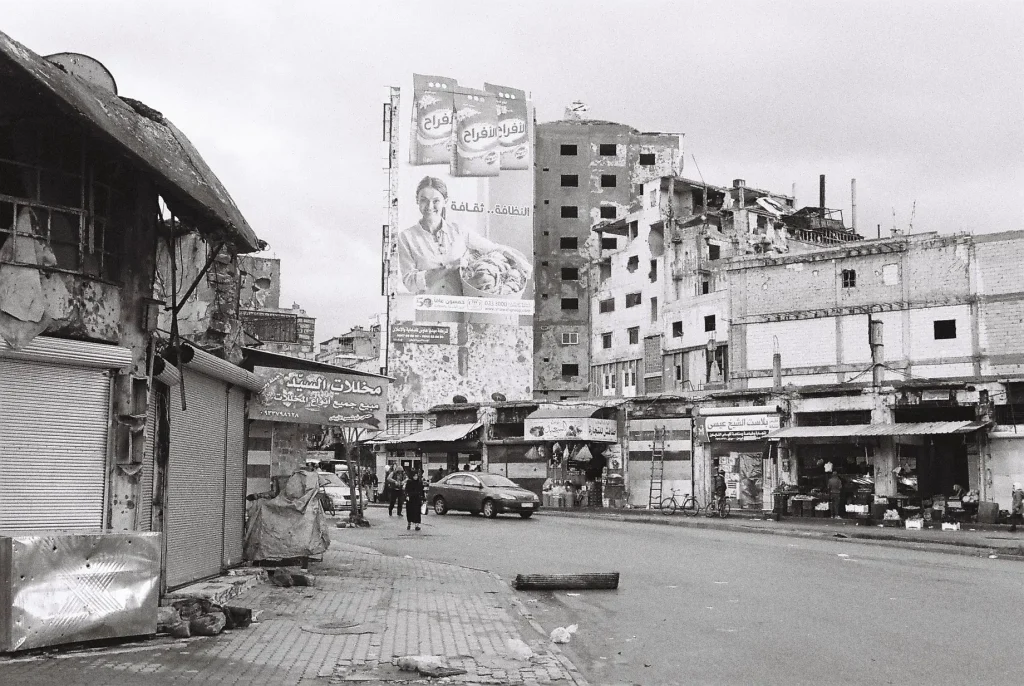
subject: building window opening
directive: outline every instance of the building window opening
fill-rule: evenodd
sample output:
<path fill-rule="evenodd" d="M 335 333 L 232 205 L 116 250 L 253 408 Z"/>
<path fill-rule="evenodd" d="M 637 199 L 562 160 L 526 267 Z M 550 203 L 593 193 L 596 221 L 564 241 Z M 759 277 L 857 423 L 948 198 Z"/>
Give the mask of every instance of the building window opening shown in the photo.
<path fill-rule="evenodd" d="M 617 237 L 602 237 L 600 245 L 601 245 L 601 250 L 617 250 Z"/>
<path fill-rule="evenodd" d="M 651 313 L 651 322 L 657 322 L 659 314 L 658 311 L 658 300 L 655 296 L 650 299 Z"/>
<path fill-rule="evenodd" d="M 632 345 L 639 343 L 639 327 L 631 327 L 627 329 L 628 343 Z"/>
<path fill-rule="evenodd" d="M 716 330 L 716 315 L 708 315 L 704 317 L 704 332 L 712 332 Z"/>
<path fill-rule="evenodd" d="M 576 156 L 578 153 L 577 149 L 577 145 L 573 144 L 560 144 L 560 156 Z"/>
<path fill-rule="evenodd" d="M 654 166 L 656 163 L 656 155 L 653 153 L 641 153 L 639 157 L 639 164 L 642 166 Z"/>
<path fill-rule="evenodd" d="M 617 145 L 613 143 L 610 144 L 604 143 L 599 145 L 599 154 L 602 156 L 617 156 Z"/>
<path fill-rule="evenodd" d="M 615 302 L 613 297 L 608 299 L 602 300 L 599 303 L 599 313 L 607 313 L 615 311 Z"/>
<path fill-rule="evenodd" d="M 635 293 L 630 293 L 626 294 L 625 299 L 625 304 L 626 308 L 629 308 L 641 305 L 642 300 L 642 295 L 639 291 Z"/>
<path fill-rule="evenodd" d="M 951 319 L 949 320 L 936 320 L 933 322 L 934 330 L 934 340 L 941 340 L 956 339 L 957 335 L 956 328 L 956 319 Z"/>
<path fill-rule="evenodd" d="M 600 206 L 600 217 L 603 219 L 615 219 L 617 215 L 616 207 L 612 206 Z"/>
<path fill-rule="evenodd" d="M 628 235 L 630 240 L 636 239 L 638 236 L 638 222 L 634 221 L 629 223 L 627 228 L 628 230 Z"/>
<path fill-rule="evenodd" d="M 578 179 L 578 175 L 572 174 L 563 174 L 560 178 L 560 183 L 561 187 L 578 187 L 579 184 Z"/>
<path fill-rule="evenodd" d="M 612 174 L 602 174 L 600 182 L 602 188 L 616 187 L 617 183 L 616 179 L 616 175 Z"/>
<path fill-rule="evenodd" d="M 708 259 L 712 261 L 720 259 L 721 254 L 721 250 L 719 245 L 713 244 L 708 244 Z"/>
<path fill-rule="evenodd" d="M 561 206 L 560 211 L 560 216 L 563 218 L 578 218 L 578 206 Z"/>
<path fill-rule="evenodd" d="M 579 332 L 563 332 L 561 335 L 561 341 L 562 345 L 579 345 Z"/>
<path fill-rule="evenodd" d="M 603 349 L 612 349 L 612 333 L 604 333 L 601 335 L 602 345 Z"/>
<path fill-rule="evenodd" d="M 658 273 L 658 264 L 657 260 L 651 260 L 650 263 L 649 280 L 653 283 L 657 281 Z"/>
<path fill-rule="evenodd" d="M 574 250 L 578 249 L 578 241 L 577 237 L 563 236 L 560 239 L 560 246 L 559 246 L 561 250 Z"/>
<path fill-rule="evenodd" d="M 579 374 L 579 364 L 562 364 L 561 371 L 561 377 L 577 377 Z"/>
<path fill-rule="evenodd" d="M 842 285 L 843 288 L 853 288 L 857 286 L 856 275 L 856 271 L 852 269 L 843 269 L 841 273 Z"/>
<path fill-rule="evenodd" d="M 678 338 L 683 336 L 683 330 L 682 321 L 676 321 L 672 323 L 672 336 Z"/>
<path fill-rule="evenodd" d="M 561 298 L 561 308 L 563 311 L 568 310 L 579 310 L 579 302 L 578 298 Z"/>
<path fill-rule="evenodd" d="M 561 279 L 564 281 L 577 281 L 579 277 L 579 269 L 574 267 L 563 267 L 561 270 Z"/>
<path fill-rule="evenodd" d="M 630 256 L 627 261 L 627 269 L 630 273 L 634 273 L 639 267 L 639 256 Z"/>
<path fill-rule="evenodd" d="M 704 278 L 701 283 L 701 294 L 710 294 L 710 281 Z"/>

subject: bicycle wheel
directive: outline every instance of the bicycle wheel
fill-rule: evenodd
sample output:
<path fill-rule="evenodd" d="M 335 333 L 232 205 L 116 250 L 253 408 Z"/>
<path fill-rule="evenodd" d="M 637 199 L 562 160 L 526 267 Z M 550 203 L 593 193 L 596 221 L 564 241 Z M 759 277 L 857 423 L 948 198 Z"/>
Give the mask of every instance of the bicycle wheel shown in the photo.
<path fill-rule="evenodd" d="M 725 518 L 729 516 L 731 509 L 731 505 L 727 499 L 723 499 L 719 507 L 718 512 L 718 516 L 721 518 Z"/>
<path fill-rule="evenodd" d="M 681 507 L 683 514 L 687 516 L 696 516 L 700 510 L 700 506 L 694 496 L 689 496 L 685 498 Z"/>
<path fill-rule="evenodd" d="M 662 500 L 659 507 L 662 514 L 669 515 L 674 514 L 677 508 L 677 504 L 674 497 L 669 497 Z"/>
<path fill-rule="evenodd" d="M 706 504 L 704 512 L 705 516 L 710 518 L 717 516 L 717 503 L 715 499 L 713 499 Z"/>

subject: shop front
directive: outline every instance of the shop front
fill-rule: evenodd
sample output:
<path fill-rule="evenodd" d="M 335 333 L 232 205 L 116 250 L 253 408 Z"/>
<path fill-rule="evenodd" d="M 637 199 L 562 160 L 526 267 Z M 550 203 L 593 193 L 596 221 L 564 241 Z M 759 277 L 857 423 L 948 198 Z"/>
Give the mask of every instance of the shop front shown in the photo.
<path fill-rule="evenodd" d="M 482 470 L 482 454 L 481 441 L 483 424 L 479 422 L 467 422 L 434 427 L 392 439 L 385 437 L 372 439 L 375 444 L 386 451 L 388 463 L 385 467 L 398 466 L 408 473 L 414 470 L 422 470 L 427 481 L 432 482 L 454 471 L 467 470 Z"/>
<path fill-rule="evenodd" d="M 523 459 L 517 462 L 519 471 L 530 472 L 510 477 L 525 487 L 540 493 L 547 506 L 560 507 L 583 506 L 598 507 L 624 500 L 624 469 L 617 443 L 618 434 L 614 408 L 591 405 L 542 405 L 525 417 L 523 424 L 526 447 Z"/>
<path fill-rule="evenodd" d="M 626 457 L 628 502 L 630 506 L 645 508 L 652 504 L 656 509 L 662 499 L 674 494 L 680 502 L 684 496 L 694 494 L 695 479 L 693 453 L 693 420 L 689 417 L 666 416 L 632 419 L 628 421 L 625 445 Z"/>
<path fill-rule="evenodd" d="M 767 435 L 781 427 L 781 419 L 774 407 L 754 406 L 733 407 L 704 407 L 695 419 L 695 435 L 703 447 L 707 474 L 712 480 L 717 472 L 724 472 L 727 489 L 726 494 L 733 508 L 751 510 L 772 509 L 772 492 L 776 476 L 775 457 L 768 449 Z"/>
<path fill-rule="evenodd" d="M 984 476 L 980 467 L 978 442 L 984 435 L 985 422 L 956 421 L 952 422 L 910 422 L 887 424 L 857 424 L 837 426 L 795 426 L 772 432 L 767 438 L 779 446 L 787 458 L 782 466 L 789 514 L 808 516 L 832 516 L 879 519 L 897 524 L 902 520 L 975 521 L 978 515 L 978 487 Z"/>

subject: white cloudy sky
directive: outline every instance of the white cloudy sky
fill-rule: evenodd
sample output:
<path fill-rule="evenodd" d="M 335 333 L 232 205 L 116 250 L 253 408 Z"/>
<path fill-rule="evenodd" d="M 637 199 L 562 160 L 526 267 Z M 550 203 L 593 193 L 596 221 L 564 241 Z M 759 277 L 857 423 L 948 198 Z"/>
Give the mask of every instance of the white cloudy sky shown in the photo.
<path fill-rule="evenodd" d="M 707 181 L 721 184 L 744 177 L 750 185 L 787 193 L 796 182 L 799 202 L 816 205 L 818 173 L 829 178 L 828 205 L 849 211 L 851 177 L 858 180 L 858 226 L 873 236 L 875 225 L 907 227 L 915 200 L 914 231 L 997 231 L 1023 228 L 1024 3 L 1020 0 L 944 2 L 931 0 L 869 1 L 778 0 L 771 2 L 576 0 L 463 1 L 311 0 L 0 0 L 0 29 L 40 54 L 71 50 L 95 56 L 115 74 L 122 95 L 140 99 L 167 115 L 191 138 L 229 190 L 257 233 L 283 263 L 282 305 L 297 302 L 318 319 L 318 341 L 337 334 L 379 312 L 381 195 L 380 124 L 382 85 L 402 85 L 412 72 L 447 75 L 478 87 L 486 80 L 530 90 L 541 122 L 560 118 L 566 103 L 578 98 L 589 104 L 591 117 L 627 123 L 645 131 L 683 132 L 687 165 L 694 154 Z"/>

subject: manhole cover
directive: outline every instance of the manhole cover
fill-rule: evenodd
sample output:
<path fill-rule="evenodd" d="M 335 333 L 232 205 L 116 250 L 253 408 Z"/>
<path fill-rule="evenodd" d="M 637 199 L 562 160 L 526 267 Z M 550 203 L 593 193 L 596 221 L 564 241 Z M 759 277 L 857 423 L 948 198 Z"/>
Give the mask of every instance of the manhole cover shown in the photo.
<path fill-rule="evenodd" d="M 370 624 L 365 624 L 345 622 L 325 622 L 320 624 L 310 625 L 302 625 L 300 630 L 310 633 L 325 635 L 349 635 L 374 633 L 378 631 L 380 627 Z"/>

